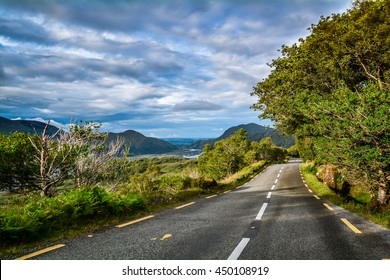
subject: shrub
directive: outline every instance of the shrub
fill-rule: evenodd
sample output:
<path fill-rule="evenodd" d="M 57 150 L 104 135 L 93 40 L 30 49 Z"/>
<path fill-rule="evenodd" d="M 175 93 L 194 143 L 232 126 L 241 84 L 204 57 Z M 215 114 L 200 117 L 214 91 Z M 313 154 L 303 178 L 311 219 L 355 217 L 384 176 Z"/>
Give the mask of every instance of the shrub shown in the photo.
<path fill-rule="evenodd" d="M 33 198 L 23 207 L 12 207 L 5 209 L 0 215 L 0 236 L 2 241 L 7 244 L 17 243 L 38 240 L 44 237 L 52 235 L 66 227 L 76 228 L 80 225 L 96 220 L 96 218 L 104 219 L 116 215 L 132 214 L 138 211 L 146 209 L 146 201 L 141 195 L 124 196 L 108 192 L 104 189 L 99 187 L 92 187 L 67 191 L 62 195 L 51 198 Z"/>
<path fill-rule="evenodd" d="M 165 176 L 161 176 L 159 181 L 160 185 L 160 190 L 170 193 L 175 193 L 179 190 L 183 189 L 184 183 L 183 177 L 182 177 L 178 175 L 167 175 Z"/>
<path fill-rule="evenodd" d="M 6 190 L 12 192 L 18 192 L 37 188 L 38 183 L 35 176 L 39 170 L 39 166 L 34 158 L 40 155 L 35 152 L 28 135 L 20 132 L 15 132 L 7 136 L 0 133 L 0 190 Z"/>
<path fill-rule="evenodd" d="M 204 190 L 212 190 L 217 188 L 218 186 L 218 184 L 216 180 L 212 179 L 207 179 L 203 177 L 199 177 L 201 178 L 194 179 L 194 187 L 198 187 Z"/>
<path fill-rule="evenodd" d="M 292 146 L 287 149 L 287 152 L 289 156 L 298 158 L 299 156 L 300 158 L 298 147 L 298 145 L 296 144 Z"/>
<path fill-rule="evenodd" d="M 314 175 L 316 175 L 316 174 L 318 170 L 318 168 L 314 161 L 309 161 L 305 162 L 302 166 L 302 169 Z"/>

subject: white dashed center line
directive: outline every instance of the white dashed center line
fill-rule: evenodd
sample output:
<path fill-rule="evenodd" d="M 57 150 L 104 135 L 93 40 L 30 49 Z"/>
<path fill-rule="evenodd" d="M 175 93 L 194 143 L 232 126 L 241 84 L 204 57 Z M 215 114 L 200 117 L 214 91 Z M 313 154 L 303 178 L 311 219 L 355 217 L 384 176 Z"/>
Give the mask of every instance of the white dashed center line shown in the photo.
<path fill-rule="evenodd" d="M 237 260 L 249 242 L 251 238 L 242 238 L 242 239 L 228 258 L 228 260 Z M 260 209 L 255 219 L 256 221 L 260 221 L 269 203 L 265 202 Z M 274 183 L 271 188 L 271 192 L 268 192 L 267 197 L 265 198 L 269 199 L 271 198 L 272 192 L 275 188 L 281 173 L 284 167 L 284 165 L 280 170 Z"/>

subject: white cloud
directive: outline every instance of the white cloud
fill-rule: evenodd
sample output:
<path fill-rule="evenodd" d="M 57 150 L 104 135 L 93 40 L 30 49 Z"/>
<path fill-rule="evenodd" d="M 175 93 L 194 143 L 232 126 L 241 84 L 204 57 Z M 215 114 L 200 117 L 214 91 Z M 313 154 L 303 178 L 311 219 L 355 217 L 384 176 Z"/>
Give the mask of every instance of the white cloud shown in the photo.
<path fill-rule="evenodd" d="M 46 114 L 51 114 L 55 112 L 51 110 L 46 108 L 34 108 L 34 107 L 32 108 L 42 113 L 48 115 Z"/>
<path fill-rule="evenodd" d="M 56 122 L 56 121 L 51 119 L 51 120 L 46 119 L 39 117 L 35 117 L 37 118 L 26 118 L 25 120 L 37 121 L 42 122 L 48 124 L 46 123 L 51 123 L 49 124 L 58 127 L 56 128 L 61 128 L 67 130 L 67 125 L 61 124 L 63 123 Z M 16 118 L 20 120 L 23 118 Z"/>
<path fill-rule="evenodd" d="M 270 70 L 266 64 L 279 55 L 276 50 L 283 44 L 291 44 L 307 33 L 307 28 L 321 16 L 341 11 L 350 1 L 318 0 L 268 1 L 162 1 L 151 5 L 141 1 L 68 1 L 36 1 L 14 0 L 4 2 L 0 8 L 0 51 L 1 107 L 5 117 L 14 118 L 23 113 L 22 118 L 41 116 L 66 123 L 72 118 L 102 121 L 105 129 L 116 131 L 131 129 L 143 130 L 148 135 L 192 135 L 196 133 L 215 134 L 214 128 L 256 121 L 258 113 L 248 108 L 257 100 L 249 95 L 256 83 L 267 76 Z"/>

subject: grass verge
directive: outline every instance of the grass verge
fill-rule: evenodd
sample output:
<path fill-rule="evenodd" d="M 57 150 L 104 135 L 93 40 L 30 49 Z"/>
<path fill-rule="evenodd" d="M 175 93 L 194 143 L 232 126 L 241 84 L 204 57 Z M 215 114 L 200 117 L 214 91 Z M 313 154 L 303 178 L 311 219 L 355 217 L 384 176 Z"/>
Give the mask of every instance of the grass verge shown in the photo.
<path fill-rule="evenodd" d="M 6 227 L 5 222 L 10 220 L 3 215 L 0 216 L 2 241 L 0 245 L 0 259 L 12 259 L 23 252 L 34 250 L 38 247 L 44 246 L 62 239 L 70 239 L 86 233 L 91 233 L 120 223 L 164 210 L 185 202 L 229 190 L 246 183 L 269 165 L 266 161 L 261 161 L 239 171 L 223 181 L 219 182 L 217 186 L 211 189 L 193 188 L 181 190 L 168 200 L 155 196 L 153 203 L 148 203 L 144 208 L 142 203 L 134 207 L 132 203 L 121 197 L 121 200 L 113 199 L 111 194 L 105 192 L 98 188 L 94 188 L 96 194 L 91 197 L 91 192 L 84 189 L 79 190 L 77 199 L 66 199 L 59 197 L 54 199 L 42 198 L 21 198 L 19 202 L 13 201 L 12 209 L 8 209 L 15 218 L 11 219 L 13 223 L 20 223 L 12 225 L 12 229 L 27 231 L 23 234 L 24 240 L 6 245 L 5 238 L 16 238 L 6 234 L 13 235 L 8 231 L 3 231 Z M 5 211 L 8 206 L 4 202 L 10 198 L 0 199 L 0 209 Z M 101 211 L 109 209 L 109 213 L 103 215 Z M 127 207 L 131 211 L 120 211 Z M 26 219 L 19 219 L 26 216 L 28 221 L 26 226 Z M 35 215 L 35 220 L 31 220 L 31 215 Z M 96 208 L 94 212 L 90 212 L 92 207 Z M 25 206 L 30 205 L 31 211 Z M 57 223 L 55 228 L 52 222 Z M 27 210 L 29 217 L 25 215 Z M 73 192 L 68 194 L 74 196 Z M 138 197 L 141 202 L 142 197 Z M 38 231 L 35 226 L 39 226 Z"/>
<path fill-rule="evenodd" d="M 302 164 L 301 168 L 304 178 L 309 186 L 315 191 L 317 195 L 331 202 L 336 205 L 341 207 L 349 211 L 357 214 L 370 221 L 387 228 L 390 229 L 390 211 L 385 209 L 378 210 L 374 212 L 370 211 L 367 205 L 369 202 L 370 198 L 369 194 L 361 190 L 352 188 L 351 191 L 350 196 L 346 198 L 342 197 L 336 193 L 324 184 L 317 179 L 316 175 L 312 174 L 309 168 L 305 168 Z"/>

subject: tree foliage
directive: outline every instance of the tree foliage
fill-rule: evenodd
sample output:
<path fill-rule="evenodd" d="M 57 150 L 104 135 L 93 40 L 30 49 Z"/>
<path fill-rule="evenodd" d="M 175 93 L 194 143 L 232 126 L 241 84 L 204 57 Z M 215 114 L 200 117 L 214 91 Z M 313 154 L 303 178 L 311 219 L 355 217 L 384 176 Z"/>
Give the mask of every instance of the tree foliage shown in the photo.
<path fill-rule="evenodd" d="M 247 133 L 244 129 L 240 129 L 229 138 L 220 140 L 215 143 L 214 146 L 206 145 L 203 150 L 201 155 L 198 160 L 198 167 L 201 174 L 208 176 L 216 180 L 224 178 L 238 171 L 247 165 L 252 164 L 260 160 L 276 161 L 280 161 L 284 159 L 286 155 L 286 151 L 285 149 L 274 146 L 270 137 L 265 138 L 258 142 L 249 143 Z"/>
<path fill-rule="evenodd" d="M 250 143 L 247 138 L 247 132 L 241 128 L 229 138 L 220 140 L 215 143 L 213 147 L 209 145 L 205 146 L 201 155 L 198 160 L 199 171 L 215 179 L 220 179 L 232 174 L 242 168 L 245 164 L 245 154 L 249 151 Z"/>
<path fill-rule="evenodd" d="M 39 167 L 36 162 L 34 157 L 35 151 L 34 147 L 31 144 L 27 135 L 20 132 L 15 132 L 7 136 L 0 134 L 0 190 L 6 190 L 12 192 L 22 191 L 28 188 L 36 187 L 36 174 L 38 173 Z"/>
<path fill-rule="evenodd" d="M 104 143 L 108 134 L 99 132 L 100 124 L 89 122 L 84 123 L 80 122 L 75 124 L 67 131 L 60 129 L 55 133 L 51 135 L 47 133 L 48 123 L 43 130 L 41 134 L 29 135 L 17 132 L 8 136 L 0 135 L 0 189 L 11 191 L 32 190 L 36 189 L 40 190 L 42 195 L 48 196 L 52 196 L 54 189 L 68 179 L 73 179 L 76 187 L 87 187 L 96 184 L 109 170 L 111 166 L 111 162 L 118 153 L 123 144 L 123 140 L 119 139 L 108 144 Z"/>
<path fill-rule="evenodd" d="M 272 69 L 271 74 L 265 79 L 257 84 L 252 94 L 258 96 L 258 101 L 252 108 L 262 111 L 260 117 L 274 119 L 278 128 L 287 133 L 296 134 L 300 155 L 305 158 L 315 159 L 324 162 L 331 162 L 347 169 L 355 175 L 367 177 L 373 185 L 373 194 L 377 195 L 381 203 L 385 203 L 390 186 L 389 147 L 390 124 L 389 120 L 390 104 L 390 0 L 367 1 L 355 1 L 353 8 L 344 13 L 321 18 L 318 24 L 310 26 L 311 34 L 290 47 L 284 45 L 281 50 L 282 56 L 272 61 L 270 65 Z"/>
<path fill-rule="evenodd" d="M 107 134 L 103 134 L 97 131 L 90 131 L 85 134 L 88 137 L 79 139 L 81 139 L 79 146 L 80 152 L 76 154 L 73 176 L 76 187 L 80 187 L 91 186 L 95 184 L 108 172 L 112 166 L 111 162 L 116 160 L 115 157 L 118 156 L 121 149 L 124 143 L 124 139 L 119 138 L 107 144 L 105 143 Z M 74 139 L 78 139 L 74 135 Z M 122 160 L 126 162 L 126 159 Z"/>

